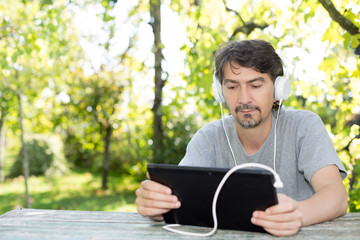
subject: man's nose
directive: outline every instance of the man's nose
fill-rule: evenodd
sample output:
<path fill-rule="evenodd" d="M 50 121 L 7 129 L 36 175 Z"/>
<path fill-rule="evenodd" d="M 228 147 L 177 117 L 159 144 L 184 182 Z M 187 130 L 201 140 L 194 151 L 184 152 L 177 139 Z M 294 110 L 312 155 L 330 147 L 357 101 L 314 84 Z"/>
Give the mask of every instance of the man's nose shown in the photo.
<path fill-rule="evenodd" d="M 251 98 L 251 96 L 249 91 L 246 87 L 241 89 L 240 88 L 239 97 L 239 102 L 242 104 L 246 104 L 250 102 Z"/>

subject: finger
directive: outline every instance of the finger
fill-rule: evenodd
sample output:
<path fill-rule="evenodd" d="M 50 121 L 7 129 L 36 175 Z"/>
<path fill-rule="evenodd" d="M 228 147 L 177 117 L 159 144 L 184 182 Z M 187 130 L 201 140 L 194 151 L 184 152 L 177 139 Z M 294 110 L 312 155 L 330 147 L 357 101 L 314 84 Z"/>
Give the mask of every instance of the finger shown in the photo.
<path fill-rule="evenodd" d="M 158 219 L 158 215 L 164 214 L 172 209 L 180 208 L 181 204 L 179 201 L 175 202 L 170 202 L 154 200 L 145 199 L 145 198 L 138 197 L 135 201 L 137 208 L 138 212 L 142 215 L 148 217 L 154 217 L 159 220 L 161 220 L 162 219 Z"/>
<path fill-rule="evenodd" d="M 300 212 L 301 211 L 295 211 L 286 213 L 276 214 L 269 214 L 265 212 L 261 211 L 255 211 L 252 217 L 255 219 L 267 221 L 276 223 L 289 222 L 299 222 L 301 223 L 302 216 Z"/>
<path fill-rule="evenodd" d="M 150 191 L 147 190 L 142 188 L 139 188 L 136 192 L 137 197 L 141 199 L 146 199 L 156 201 L 170 202 L 174 203 L 179 201 L 178 200 L 177 196 L 173 195 L 165 194 L 160 192 Z"/>
<path fill-rule="evenodd" d="M 145 204 L 149 203 L 154 204 L 157 202 L 162 203 L 168 203 L 173 204 L 179 202 L 177 197 L 168 193 L 170 192 L 163 189 L 154 182 L 149 181 L 146 183 L 142 184 L 142 186 L 138 189 L 137 189 L 135 193 L 137 197 L 136 202 L 136 204 Z M 177 207 L 174 205 L 171 205 L 163 207 L 172 208 Z M 145 206 L 152 207 L 152 205 L 151 205 L 147 205 Z M 155 202 L 155 203 L 152 203 L 152 201 Z"/>
<path fill-rule="evenodd" d="M 162 214 L 163 214 L 169 211 L 171 209 L 164 209 L 154 208 L 150 208 L 139 205 L 137 206 L 137 210 L 142 216 L 147 217 L 149 217 L 155 220 L 161 221 L 163 219 Z"/>
<path fill-rule="evenodd" d="M 263 226 L 264 230 L 265 230 L 271 234 L 277 236 L 288 236 L 296 234 L 299 231 L 300 227 L 299 225 L 294 222 L 295 223 L 288 223 L 278 224 L 271 226 L 272 224 L 270 222 L 268 225 L 270 225 L 270 226 L 266 226 L 267 224 L 264 224 L 265 226 Z"/>
<path fill-rule="evenodd" d="M 256 225 L 263 227 L 265 230 L 278 231 L 298 231 L 298 230 L 301 226 L 301 222 L 296 220 L 284 221 L 274 221 L 265 219 L 257 218 L 253 217 L 252 219 L 251 217 L 251 222 Z"/>
<path fill-rule="evenodd" d="M 141 188 L 148 191 L 152 191 L 165 194 L 170 195 L 172 192 L 170 188 L 157 182 L 150 180 L 145 180 L 141 182 L 141 184 L 140 188 Z"/>
<path fill-rule="evenodd" d="M 163 221 L 164 219 L 163 215 L 158 215 L 156 216 L 151 216 L 150 218 L 155 221 Z"/>
<path fill-rule="evenodd" d="M 271 234 L 275 236 L 282 237 L 295 235 L 299 230 L 299 229 L 286 230 L 282 230 L 268 229 L 263 229 L 266 231 Z"/>
<path fill-rule="evenodd" d="M 161 195 L 160 197 L 154 198 L 142 198 L 140 197 L 136 199 L 136 204 L 146 207 L 153 208 L 159 208 L 170 209 L 179 208 L 180 206 L 180 202 L 178 201 L 176 196 L 167 196 Z M 170 197 L 170 201 L 168 198 L 166 197 Z M 164 198 L 161 197 L 165 196 L 164 197 Z"/>
<path fill-rule="evenodd" d="M 166 213 L 172 209 L 176 209 L 176 208 L 180 207 L 180 203 L 178 204 L 169 205 L 168 203 L 164 203 L 163 205 L 157 202 L 157 204 L 146 203 L 144 204 L 139 204 L 137 205 L 138 211 L 146 215 L 150 216 L 154 216 Z"/>

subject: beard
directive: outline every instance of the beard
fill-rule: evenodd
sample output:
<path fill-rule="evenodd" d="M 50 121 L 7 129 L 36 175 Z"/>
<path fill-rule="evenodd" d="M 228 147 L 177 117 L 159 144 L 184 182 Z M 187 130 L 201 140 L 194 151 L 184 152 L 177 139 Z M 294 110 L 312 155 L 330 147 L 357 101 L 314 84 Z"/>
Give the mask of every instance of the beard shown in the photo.
<path fill-rule="evenodd" d="M 252 114 L 244 114 L 242 119 L 239 118 L 237 114 L 236 116 L 236 120 L 239 124 L 241 126 L 246 129 L 254 128 L 258 126 L 263 120 L 262 116 L 260 114 L 258 118 L 254 118 Z M 261 109 L 258 106 L 246 104 L 244 105 L 240 105 L 235 108 L 235 113 L 237 113 L 243 110 L 256 110 L 260 112 L 258 113 L 261 113 Z"/>

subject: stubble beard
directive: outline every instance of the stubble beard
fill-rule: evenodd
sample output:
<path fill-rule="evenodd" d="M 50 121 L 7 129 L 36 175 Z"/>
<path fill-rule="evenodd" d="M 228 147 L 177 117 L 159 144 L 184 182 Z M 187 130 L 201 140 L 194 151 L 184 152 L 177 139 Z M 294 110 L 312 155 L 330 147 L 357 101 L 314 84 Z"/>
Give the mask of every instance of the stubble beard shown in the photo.
<path fill-rule="evenodd" d="M 262 123 L 263 119 L 261 115 L 260 114 L 258 119 L 254 119 L 252 115 L 253 114 L 244 114 L 243 117 L 245 119 L 240 119 L 237 114 L 236 116 L 236 120 L 240 126 L 241 126 L 246 129 L 254 128 L 258 126 Z M 235 113 L 237 113 L 241 111 L 242 110 L 256 110 L 260 112 L 258 113 L 261 113 L 261 109 L 258 107 L 254 105 L 240 105 L 235 108 Z"/>

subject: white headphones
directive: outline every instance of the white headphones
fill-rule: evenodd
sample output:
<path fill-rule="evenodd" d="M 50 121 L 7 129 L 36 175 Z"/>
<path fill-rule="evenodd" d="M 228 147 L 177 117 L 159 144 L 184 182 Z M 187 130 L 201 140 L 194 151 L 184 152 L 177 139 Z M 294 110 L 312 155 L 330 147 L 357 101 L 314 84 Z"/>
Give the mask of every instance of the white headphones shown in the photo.
<path fill-rule="evenodd" d="M 274 85 L 275 93 L 275 100 L 279 101 L 281 100 L 285 100 L 289 97 L 291 88 L 291 84 L 289 78 L 289 76 L 285 63 L 283 68 L 284 70 L 284 76 L 278 76 L 275 81 Z M 225 103 L 225 100 L 223 95 L 222 88 L 220 81 L 219 81 L 214 72 L 213 77 L 213 81 L 212 86 L 215 99 L 218 103 Z"/>
<path fill-rule="evenodd" d="M 222 91 L 222 87 L 220 82 L 217 78 L 215 74 L 215 72 L 214 71 L 213 77 L 213 81 L 212 86 L 213 92 L 215 99 L 218 103 L 225 103 L 225 101 Z"/>

